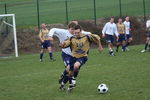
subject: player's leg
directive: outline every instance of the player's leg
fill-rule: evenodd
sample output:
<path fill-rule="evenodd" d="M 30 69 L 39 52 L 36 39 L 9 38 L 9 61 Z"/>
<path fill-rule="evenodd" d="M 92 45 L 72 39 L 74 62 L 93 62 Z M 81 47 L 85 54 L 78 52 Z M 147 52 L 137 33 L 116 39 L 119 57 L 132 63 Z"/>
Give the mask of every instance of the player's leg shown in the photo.
<path fill-rule="evenodd" d="M 150 38 L 147 38 L 146 41 L 144 49 L 140 52 L 143 52 L 141 53 L 146 52 L 147 49 L 150 44 L 150 42 L 149 44 Z"/>
<path fill-rule="evenodd" d="M 49 40 L 46 40 L 47 47 L 49 54 L 50 61 L 55 61 L 55 59 L 53 57 L 52 46 Z"/>
<path fill-rule="evenodd" d="M 44 61 L 43 60 L 44 50 L 44 43 L 41 43 L 41 47 L 40 56 L 40 62 Z"/>
<path fill-rule="evenodd" d="M 126 48 L 126 46 L 125 35 L 123 34 L 121 39 L 122 45 L 122 51 L 125 52 Z"/>
<path fill-rule="evenodd" d="M 121 44 L 121 39 L 119 34 L 119 37 L 117 41 L 116 48 L 116 52 L 118 52 L 119 48 L 119 47 Z"/>
<path fill-rule="evenodd" d="M 132 39 L 131 34 L 129 34 L 127 35 L 126 46 L 126 50 L 129 51 L 128 47 L 133 40 L 133 37 Z"/>
<path fill-rule="evenodd" d="M 61 55 L 65 68 L 68 68 L 66 67 L 70 64 L 70 60 L 71 56 L 63 52 L 62 51 Z M 63 72 L 60 76 L 58 82 L 59 80 L 59 84 L 61 84 L 64 74 Z"/>
<path fill-rule="evenodd" d="M 114 56 L 113 47 L 113 43 L 112 45 L 114 38 L 113 40 L 113 36 L 111 35 L 107 35 L 106 33 L 105 37 L 107 45 L 108 43 L 109 54 L 110 56 Z"/>
<path fill-rule="evenodd" d="M 86 63 L 87 59 L 87 57 L 80 57 L 82 58 L 77 58 L 75 64 L 74 62 L 73 74 L 79 73 L 80 67 L 84 64 Z M 73 81 L 72 80 L 74 79 L 70 78 L 69 81 L 69 86 L 68 91 L 73 90 L 71 89 L 75 88 L 75 85 L 77 84 L 72 83 Z M 78 76 L 77 74 L 76 77 Z M 75 75 L 74 74 L 74 76 L 75 76 Z"/>

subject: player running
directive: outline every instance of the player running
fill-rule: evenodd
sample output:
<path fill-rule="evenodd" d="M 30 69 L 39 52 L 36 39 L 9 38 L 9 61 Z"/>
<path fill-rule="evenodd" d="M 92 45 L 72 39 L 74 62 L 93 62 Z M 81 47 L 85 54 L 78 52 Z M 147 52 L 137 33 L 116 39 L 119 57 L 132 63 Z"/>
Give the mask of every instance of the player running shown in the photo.
<path fill-rule="evenodd" d="M 112 16 L 110 19 L 110 22 L 107 22 L 103 28 L 102 33 L 103 38 L 105 38 L 108 45 L 109 51 L 109 55 L 111 56 L 115 56 L 114 52 L 113 51 L 113 46 L 114 36 L 113 38 L 114 34 L 115 34 L 118 39 L 118 34 L 116 24 L 114 23 L 114 19 Z"/>
<path fill-rule="evenodd" d="M 84 64 L 85 64 L 88 59 L 87 60 L 88 53 L 90 46 L 91 42 L 93 42 L 97 44 L 98 44 L 100 52 L 101 51 L 103 50 L 100 40 L 100 37 L 99 36 L 94 34 L 84 35 L 81 33 L 82 29 L 81 29 L 80 25 L 76 25 L 75 27 L 74 36 L 73 36 L 65 41 L 61 43 L 60 42 L 60 47 L 64 48 L 69 47 L 71 48 L 72 52 L 72 57 L 70 58 L 70 62 L 66 69 L 65 69 L 63 73 L 64 73 L 60 87 L 61 90 L 65 90 L 65 85 L 69 80 L 69 86 L 68 91 L 70 91 L 74 88 L 74 84 L 72 84 L 72 75 L 73 77 L 75 73 L 79 71 L 80 67 Z"/>
<path fill-rule="evenodd" d="M 66 29 L 52 28 L 49 32 L 49 37 L 52 38 L 54 36 L 58 37 L 60 43 L 65 41 L 67 39 L 73 36 L 74 28 L 76 25 L 76 23 L 72 22 L 69 24 L 68 25 L 68 29 Z M 62 48 L 62 54 L 61 54 L 63 62 L 64 62 L 65 67 L 67 67 L 69 64 L 70 63 L 71 51 L 70 47 L 66 47 L 68 48 Z M 72 80 L 75 85 L 76 83 L 76 78 L 78 74 L 78 73 L 77 71 L 74 75 L 73 80 Z M 90 32 L 86 32 L 82 30 L 82 34 L 92 34 Z M 63 72 L 59 80 L 59 84 L 61 82 L 63 75 L 64 77 Z"/>
<path fill-rule="evenodd" d="M 43 58 L 44 53 L 44 49 L 48 49 L 50 60 L 51 61 L 56 61 L 53 59 L 52 46 L 51 48 L 51 43 L 48 37 L 48 29 L 46 28 L 46 24 L 41 24 L 41 29 L 39 33 L 39 38 L 41 42 L 41 46 L 40 57 L 40 62 L 44 61 L 42 60 Z"/>
<path fill-rule="evenodd" d="M 131 31 L 130 24 L 130 17 L 128 15 L 125 19 L 124 23 L 126 30 L 125 34 L 126 32 L 126 50 L 129 51 L 128 45 L 129 46 L 133 39 L 130 32 Z"/>
<path fill-rule="evenodd" d="M 149 46 L 149 52 L 150 50 L 150 19 L 148 21 L 147 19 L 146 26 L 146 27 L 148 31 L 147 37 L 145 45 L 145 48 L 141 51 L 142 53 L 147 51 L 147 47 Z M 148 17 L 150 18 L 150 16 Z"/>
<path fill-rule="evenodd" d="M 117 45 L 116 52 L 118 52 L 119 46 L 122 45 L 122 51 L 126 52 L 125 51 L 126 46 L 125 37 L 125 26 L 122 21 L 122 18 L 119 18 L 118 21 L 119 22 L 115 25 L 117 25 L 117 29 L 119 36 L 118 35 Z"/>

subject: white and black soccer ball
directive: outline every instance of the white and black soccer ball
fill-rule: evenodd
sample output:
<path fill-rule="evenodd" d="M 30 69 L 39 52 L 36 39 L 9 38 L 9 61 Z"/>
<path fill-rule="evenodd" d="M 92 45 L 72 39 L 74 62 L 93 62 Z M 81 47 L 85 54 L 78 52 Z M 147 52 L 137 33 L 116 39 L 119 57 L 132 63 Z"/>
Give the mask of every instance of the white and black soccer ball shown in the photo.
<path fill-rule="evenodd" d="M 98 88 L 98 92 L 103 94 L 107 92 L 108 90 L 108 88 L 106 84 L 103 83 L 99 85 Z"/>

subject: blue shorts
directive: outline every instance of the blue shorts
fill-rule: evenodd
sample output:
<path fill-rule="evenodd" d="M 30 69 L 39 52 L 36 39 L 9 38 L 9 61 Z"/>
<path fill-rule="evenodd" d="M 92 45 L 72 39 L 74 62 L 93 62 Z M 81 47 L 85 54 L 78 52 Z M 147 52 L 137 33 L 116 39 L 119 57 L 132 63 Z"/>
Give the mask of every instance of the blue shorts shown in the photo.
<path fill-rule="evenodd" d="M 106 43 L 113 43 L 114 39 L 113 35 L 111 35 L 105 34 Z"/>
<path fill-rule="evenodd" d="M 150 32 L 148 32 L 147 37 L 150 38 Z"/>
<path fill-rule="evenodd" d="M 74 66 L 75 62 L 79 62 L 81 64 L 80 68 L 83 64 L 85 64 L 88 59 L 86 58 L 88 57 L 83 57 L 79 58 L 71 57 L 70 60 L 70 65 L 69 63 L 70 67 L 70 70 L 73 71 L 74 70 Z"/>
<path fill-rule="evenodd" d="M 120 34 L 119 37 L 118 42 L 121 42 L 126 40 L 125 37 L 126 39 L 125 34 Z"/>
<path fill-rule="evenodd" d="M 41 45 L 42 50 L 43 49 L 48 49 L 46 48 L 51 47 L 51 45 L 50 40 L 44 40 L 43 44 L 42 42 Z"/>
<path fill-rule="evenodd" d="M 126 40 L 132 37 L 131 34 L 126 34 Z"/>
<path fill-rule="evenodd" d="M 63 52 L 62 53 L 61 55 L 65 66 L 65 67 L 69 65 L 70 63 L 70 59 L 72 56 L 67 54 Z"/>

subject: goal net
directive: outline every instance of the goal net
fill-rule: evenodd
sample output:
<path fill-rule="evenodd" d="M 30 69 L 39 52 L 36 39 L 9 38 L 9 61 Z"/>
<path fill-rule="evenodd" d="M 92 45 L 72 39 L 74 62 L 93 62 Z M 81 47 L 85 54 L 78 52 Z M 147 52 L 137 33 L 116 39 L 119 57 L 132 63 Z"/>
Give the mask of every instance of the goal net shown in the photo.
<path fill-rule="evenodd" d="M 0 16 L 0 57 L 7 57 L 16 55 L 14 56 L 18 57 L 18 53 L 17 42 L 16 30 L 15 15 L 13 14 L 3 14 L 1 15 Z"/>

